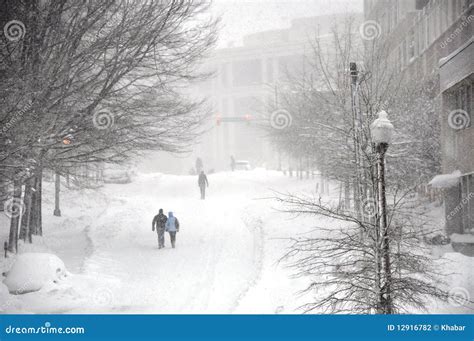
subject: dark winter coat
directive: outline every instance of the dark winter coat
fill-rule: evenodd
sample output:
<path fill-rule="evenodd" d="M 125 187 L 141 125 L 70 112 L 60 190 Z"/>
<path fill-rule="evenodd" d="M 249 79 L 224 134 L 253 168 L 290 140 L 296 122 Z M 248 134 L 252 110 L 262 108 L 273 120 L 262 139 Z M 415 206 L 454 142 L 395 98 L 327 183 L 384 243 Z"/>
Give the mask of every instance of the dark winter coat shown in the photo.
<path fill-rule="evenodd" d="M 152 225 L 152 230 L 154 231 L 156 226 L 157 233 L 160 230 L 164 231 L 166 223 L 168 219 L 163 213 L 160 213 L 154 217 Z"/>
<path fill-rule="evenodd" d="M 204 173 L 201 173 L 199 176 L 198 181 L 198 185 L 201 187 L 208 185 L 207 186 L 209 185 L 207 177 Z"/>

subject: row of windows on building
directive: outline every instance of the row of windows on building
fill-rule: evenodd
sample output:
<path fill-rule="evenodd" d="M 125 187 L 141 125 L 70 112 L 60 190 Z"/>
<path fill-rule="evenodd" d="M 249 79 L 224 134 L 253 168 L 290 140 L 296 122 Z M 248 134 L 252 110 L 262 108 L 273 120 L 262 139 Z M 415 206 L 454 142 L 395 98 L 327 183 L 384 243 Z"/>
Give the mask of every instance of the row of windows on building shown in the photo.
<path fill-rule="evenodd" d="M 474 174 L 470 173 L 461 177 L 461 203 L 465 203 L 462 205 L 460 205 L 461 210 L 463 211 L 461 215 L 461 225 L 463 233 L 474 233 Z"/>
<path fill-rule="evenodd" d="M 474 104 L 474 81 L 468 78 L 455 87 L 449 90 L 447 100 L 447 104 L 446 111 L 456 110 L 460 110 L 467 114 L 466 128 L 471 128 L 473 124 L 474 112 L 473 114 Z M 465 148 L 465 144 L 463 141 L 462 137 L 457 134 L 458 131 L 454 130 L 454 134 L 449 151 L 454 159 L 458 159 L 464 155 L 463 148 Z M 474 190 L 474 185 L 470 187 Z"/>
<path fill-rule="evenodd" d="M 469 121 L 469 127 L 472 123 L 473 109 L 473 99 L 474 95 L 473 90 L 473 85 L 472 81 L 467 81 L 462 84 L 455 90 L 453 91 L 454 101 L 456 108 L 463 111 L 467 113 L 471 119 Z"/>
<path fill-rule="evenodd" d="M 221 64 L 217 76 L 217 85 L 224 88 L 235 87 L 249 86 L 267 83 L 273 83 L 284 78 L 289 75 L 297 75 L 303 72 L 305 61 L 303 55 L 289 55 L 280 57 L 261 59 L 254 59 L 240 60 Z"/>
<path fill-rule="evenodd" d="M 432 2 L 420 12 L 415 18 L 413 26 L 408 32 L 407 36 L 394 51 L 392 58 L 401 70 L 421 55 L 454 23 L 466 12 L 474 0 L 439 0 Z M 463 29 L 474 20 L 472 17 L 466 17 L 458 23 L 459 29 L 453 30 L 453 37 L 446 37 L 451 39 L 439 43 L 441 48 L 446 47 L 456 35 L 460 34 Z"/>

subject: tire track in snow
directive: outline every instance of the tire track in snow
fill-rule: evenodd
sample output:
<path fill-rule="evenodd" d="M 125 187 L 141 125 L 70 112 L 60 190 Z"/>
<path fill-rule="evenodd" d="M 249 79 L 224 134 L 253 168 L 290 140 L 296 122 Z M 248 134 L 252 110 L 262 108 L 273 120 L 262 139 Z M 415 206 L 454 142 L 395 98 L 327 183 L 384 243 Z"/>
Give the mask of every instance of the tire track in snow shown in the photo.
<path fill-rule="evenodd" d="M 249 208 L 255 209 L 254 205 L 248 204 L 242 211 L 244 219 L 242 220 L 247 228 L 253 232 L 254 236 L 254 245 L 253 250 L 255 262 L 255 266 L 253 270 L 252 276 L 247 285 L 240 294 L 237 298 L 235 302 L 230 311 L 232 314 L 239 306 L 241 301 L 248 293 L 258 282 L 260 280 L 263 269 L 264 251 L 264 243 L 265 239 L 264 228 L 264 224 L 262 218 L 257 215 L 257 212 L 252 212 Z M 247 212 L 251 214 L 245 215 L 244 213 Z"/>

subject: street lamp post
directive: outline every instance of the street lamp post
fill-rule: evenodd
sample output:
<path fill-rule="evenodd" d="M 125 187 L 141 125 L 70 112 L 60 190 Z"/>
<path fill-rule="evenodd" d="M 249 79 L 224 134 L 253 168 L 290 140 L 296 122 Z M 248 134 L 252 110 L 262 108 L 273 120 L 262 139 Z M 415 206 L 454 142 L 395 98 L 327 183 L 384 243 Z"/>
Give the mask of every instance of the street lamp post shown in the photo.
<path fill-rule="evenodd" d="M 385 277 L 385 282 L 382 288 L 383 299 L 382 306 L 385 314 L 392 314 L 393 310 L 391 286 L 390 243 L 388 229 L 387 209 L 386 198 L 385 173 L 385 154 L 391 141 L 394 129 L 393 125 L 388 118 L 388 114 L 384 111 L 382 111 L 378 114 L 378 118 L 370 125 L 371 135 L 377 152 L 378 192 L 378 199 L 380 216 L 379 221 L 380 232 L 382 235 L 382 242 L 383 258 Z"/>

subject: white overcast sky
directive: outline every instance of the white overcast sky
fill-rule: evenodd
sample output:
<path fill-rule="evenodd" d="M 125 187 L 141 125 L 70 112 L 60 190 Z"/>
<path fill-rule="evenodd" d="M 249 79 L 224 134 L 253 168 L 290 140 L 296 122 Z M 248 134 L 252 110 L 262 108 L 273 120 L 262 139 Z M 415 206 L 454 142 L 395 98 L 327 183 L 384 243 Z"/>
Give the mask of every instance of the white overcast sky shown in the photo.
<path fill-rule="evenodd" d="M 363 0 L 213 0 L 213 6 L 212 10 L 214 15 L 219 15 L 222 19 L 219 44 L 221 48 L 232 42 L 240 46 L 242 37 L 247 34 L 272 29 L 285 28 L 290 26 L 291 20 L 295 18 L 347 12 L 363 12 Z"/>

